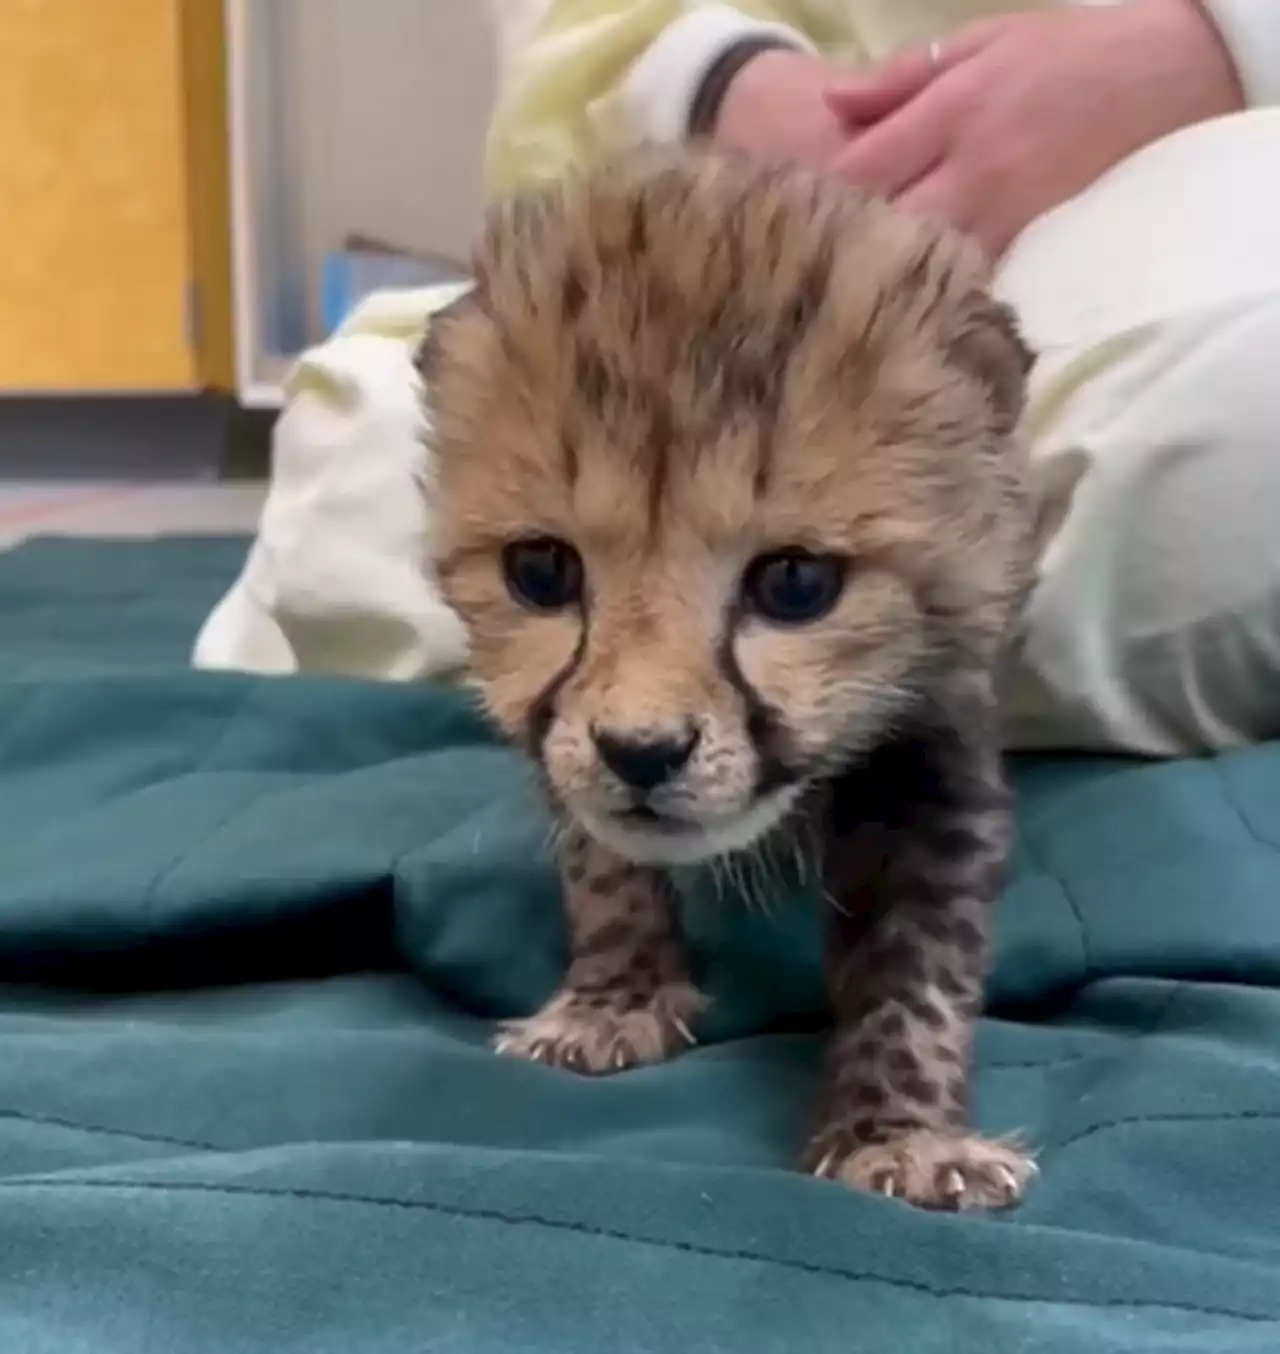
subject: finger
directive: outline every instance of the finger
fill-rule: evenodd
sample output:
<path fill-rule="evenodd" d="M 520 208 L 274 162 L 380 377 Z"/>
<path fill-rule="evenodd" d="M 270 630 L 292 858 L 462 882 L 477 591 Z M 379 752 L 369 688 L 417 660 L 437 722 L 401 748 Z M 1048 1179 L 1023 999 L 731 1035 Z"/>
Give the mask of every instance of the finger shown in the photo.
<path fill-rule="evenodd" d="M 944 161 L 904 190 L 895 199 L 895 204 L 904 211 L 916 216 L 942 221 L 957 227 L 961 226 L 962 205 L 955 174 L 951 163 Z"/>
<path fill-rule="evenodd" d="M 1002 247 L 999 220 L 992 214 L 993 204 L 988 204 L 985 212 L 959 174 L 954 160 L 947 160 L 896 197 L 896 205 L 909 214 L 934 221 L 942 222 L 972 237 L 994 258 Z"/>
<path fill-rule="evenodd" d="M 950 125 L 946 104 L 927 91 L 901 109 L 857 135 L 833 163 L 832 171 L 846 181 L 869 192 L 892 198 L 924 177 L 946 157 Z"/>
<path fill-rule="evenodd" d="M 920 93 L 937 74 L 939 67 L 933 51 L 926 46 L 911 48 L 890 58 L 873 69 L 854 75 L 824 90 L 824 97 L 830 112 L 844 121 L 856 123 L 874 122 L 903 106 Z"/>
<path fill-rule="evenodd" d="M 877 120 L 919 95 L 936 78 L 977 55 L 1003 31 L 1003 20 L 982 20 L 970 24 L 944 41 L 914 44 L 892 55 L 868 70 L 854 73 L 831 84 L 823 93 L 832 113 L 848 121 L 868 122 Z"/>

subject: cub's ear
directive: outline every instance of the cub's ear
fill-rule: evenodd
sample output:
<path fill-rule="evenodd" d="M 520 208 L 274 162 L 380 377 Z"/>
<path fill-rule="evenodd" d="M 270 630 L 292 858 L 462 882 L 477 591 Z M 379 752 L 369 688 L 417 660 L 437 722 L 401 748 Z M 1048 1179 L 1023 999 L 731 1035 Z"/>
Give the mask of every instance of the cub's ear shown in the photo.
<path fill-rule="evenodd" d="M 443 350 L 449 339 L 451 330 L 469 315 L 482 308 L 482 302 L 478 294 L 478 289 L 473 287 L 440 310 L 430 316 L 425 333 L 414 354 L 413 365 L 425 383 L 430 384 L 436 372 Z"/>
<path fill-rule="evenodd" d="M 1006 436 L 1014 431 L 1023 411 L 1028 377 L 1036 358 L 1023 340 L 1016 314 L 1009 306 L 996 300 L 983 290 L 969 297 L 950 348 L 953 359 L 987 388 L 995 415 L 998 433 Z"/>

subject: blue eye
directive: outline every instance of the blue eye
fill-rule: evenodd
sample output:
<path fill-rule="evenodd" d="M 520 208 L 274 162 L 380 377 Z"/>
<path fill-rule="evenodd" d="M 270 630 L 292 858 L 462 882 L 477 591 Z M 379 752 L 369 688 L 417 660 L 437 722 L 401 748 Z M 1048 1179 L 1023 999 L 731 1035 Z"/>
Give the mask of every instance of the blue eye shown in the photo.
<path fill-rule="evenodd" d="M 802 550 L 789 550 L 763 555 L 755 559 L 747 569 L 742 586 L 743 599 L 749 611 L 775 624 L 800 625 L 814 622 L 829 614 L 835 607 L 843 591 L 846 574 L 846 561 L 837 556 L 812 554 Z"/>
<path fill-rule="evenodd" d="M 563 610 L 580 602 L 583 589 L 583 569 L 581 559 L 576 550 L 565 542 L 552 538 L 536 538 L 510 543 L 504 548 L 502 558 L 504 574 L 508 589 L 516 601 L 530 610 L 548 612 Z"/>

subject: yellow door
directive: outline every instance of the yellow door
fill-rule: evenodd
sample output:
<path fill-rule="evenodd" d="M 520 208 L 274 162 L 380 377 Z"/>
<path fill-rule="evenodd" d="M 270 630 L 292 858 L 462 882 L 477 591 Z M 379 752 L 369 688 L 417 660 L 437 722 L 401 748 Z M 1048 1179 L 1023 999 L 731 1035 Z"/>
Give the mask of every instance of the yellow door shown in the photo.
<path fill-rule="evenodd" d="M 183 19 L 180 0 L 0 0 L 0 260 L 0 391 L 169 391 L 195 388 L 201 369 L 193 343 L 190 195 L 184 161 L 187 137 L 183 73 Z"/>

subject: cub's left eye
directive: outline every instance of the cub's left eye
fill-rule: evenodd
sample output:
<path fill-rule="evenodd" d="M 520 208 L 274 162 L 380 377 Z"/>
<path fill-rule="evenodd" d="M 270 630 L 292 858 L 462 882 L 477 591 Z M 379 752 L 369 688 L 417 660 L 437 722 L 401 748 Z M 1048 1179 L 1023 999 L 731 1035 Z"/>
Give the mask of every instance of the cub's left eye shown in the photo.
<path fill-rule="evenodd" d="M 751 612 L 776 624 L 799 625 L 818 621 L 833 610 L 843 591 L 846 575 L 846 561 L 838 556 L 811 554 L 800 549 L 763 555 L 754 560 L 746 571 L 742 585 L 743 599 Z"/>
<path fill-rule="evenodd" d="M 549 612 L 562 610 L 580 603 L 583 590 L 583 568 L 581 558 L 572 546 L 563 541 L 547 537 L 512 542 L 505 547 L 502 556 L 503 570 L 508 589 L 516 600 L 531 611 Z"/>

